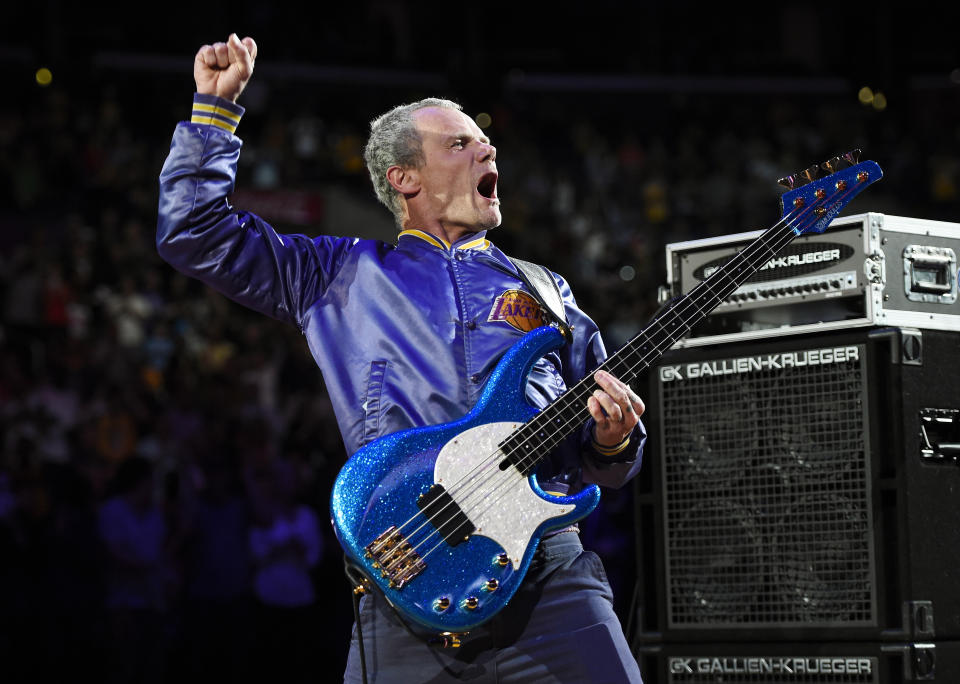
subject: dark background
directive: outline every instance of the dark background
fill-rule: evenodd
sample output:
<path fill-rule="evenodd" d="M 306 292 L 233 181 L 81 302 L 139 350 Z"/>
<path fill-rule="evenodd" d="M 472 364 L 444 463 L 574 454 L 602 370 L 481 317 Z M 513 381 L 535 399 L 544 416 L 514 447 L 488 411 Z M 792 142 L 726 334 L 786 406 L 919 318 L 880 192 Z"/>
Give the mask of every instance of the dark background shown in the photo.
<path fill-rule="evenodd" d="M 155 254 L 156 182 L 175 122 L 189 117 L 193 55 L 202 43 L 225 39 L 230 31 L 256 37 L 260 50 L 254 78 L 240 102 L 249 109 L 237 132 L 245 141 L 234 204 L 257 211 L 286 231 L 392 237 L 391 217 L 375 202 L 359 157 L 369 120 L 394 104 L 434 94 L 457 99 L 470 115 L 490 114 L 489 134 L 497 146 L 505 224 L 490 236 L 504 251 L 547 264 L 569 279 L 582 307 L 595 317 L 613 349 L 639 329 L 656 308 L 655 288 L 664 281 L 663 246 L 669 242 L 760 229 L 778 219 L 776 179 L 855 147 L 880 163 L 887 175 L 848 208 L 956 222 L 958 217 L 960 64 L 954 13 L 900 6 L 710 6 L 694 2 L 446 5 L 395 1 L 297 7 L 240 1 L 229 6 L 168 5 L 101 7 L 70 3 L 22 3 L 5 8 L 0 37 L 0 265 L 0 607 L 0 647 L 5 681 L 38 681 L 82 674 L 120 681 L 286 677 L 289 668 L 311 682 L 340 679 L 351 618 L 348 588 L 339 572 L 340 554 L 326 524 L 327 493 L 344 455 L 321 380 L 297 331 L 249 313 L 166 267 Z M 320 523 L 320 559 L 309 569 L 316 599 L 289 615 L 256 601 L 246 534 L 269 523 L 263 501 L 271 496 L 312 510 Z M 105 538 L 104 504 L 130 494 L 130 463 L 146 463 L 148 494 L 142 508 L 160 520 L 156 554 L 134 564 L 135 574 L 158 591 L 145 606 L 117 603 L 117 577 L 128 571 Z M 585 543 L 604 557 L 624 624 L 629 623 L 634 589 L 632 503 L 629 491 L 605 492 L 601 509 L 583 523 Z M 886 105 L 857 99 L 863 86 L 883 94 Z M 41 88 L 34 76 L 40 67 L 50 68 L 53 82 Z"/>

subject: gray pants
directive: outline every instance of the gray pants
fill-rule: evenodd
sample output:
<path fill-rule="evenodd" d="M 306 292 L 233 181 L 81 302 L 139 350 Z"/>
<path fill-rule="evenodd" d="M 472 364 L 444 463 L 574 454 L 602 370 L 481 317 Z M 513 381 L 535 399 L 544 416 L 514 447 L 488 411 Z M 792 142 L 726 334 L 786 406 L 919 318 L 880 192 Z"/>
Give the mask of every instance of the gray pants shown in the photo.
<path fill-rule="evenodd" d="M 593 552 L 584 551 L 576 532 L 564 532 L 542 542 L 520 589 L 505 608 L 492 619 L 463 638 L 460 648 L 444 648 L 426 643 L 432 635 L 414 630 L 424 638 L 412 636 L 381 597 L 369 595 L 362 600 L 360 616 L 370 684 L 399 684 L 463 682 L 486 684 L 549 682 L 577 684 L 596 683 L 611 684 L 642 683 L 637 663 L 631 654 L 618 619 L 613 610 L 611 589 L 600 560 Z M 344 682 L 361 683 L 361 668 L 355 627 Z"/>

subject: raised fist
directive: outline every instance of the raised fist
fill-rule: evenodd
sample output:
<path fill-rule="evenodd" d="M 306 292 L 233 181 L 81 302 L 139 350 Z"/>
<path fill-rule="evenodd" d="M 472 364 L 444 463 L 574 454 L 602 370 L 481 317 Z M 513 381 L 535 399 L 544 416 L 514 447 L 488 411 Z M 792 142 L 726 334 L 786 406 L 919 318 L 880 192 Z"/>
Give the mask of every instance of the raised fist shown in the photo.
<path fill-rule="evenodd" d="M 198 93 L 213 95 L 235 102 L 243 90 L 252 75 L 258 47 L 252 38 L 246 37 L 241 41 L 234 32 L 229 37 L 226 43 L 216 43 L 212 45 L 205 45 L 199 49 L 194 62 L 194 75 Z"/>

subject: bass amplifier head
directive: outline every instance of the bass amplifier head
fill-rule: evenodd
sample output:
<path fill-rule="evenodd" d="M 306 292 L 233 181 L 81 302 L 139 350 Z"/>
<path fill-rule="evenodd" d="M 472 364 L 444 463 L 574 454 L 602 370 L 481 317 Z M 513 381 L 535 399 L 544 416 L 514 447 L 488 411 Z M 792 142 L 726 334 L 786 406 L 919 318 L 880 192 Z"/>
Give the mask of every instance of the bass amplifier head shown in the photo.
<path fill-rule="evenodd" d="M 960 224 L 870 213 L 834 219 L 825 233 L 801 235 L 772 257 L 693 328 L 679 346 L 693 346 L 878 325 L 910 326 L 923 329 L 960 330 L 960 300 L 958 296 L 957 255 L 960 251 Z M 746 247 L 760 233 L 745 233 L 670 244 L 666 246 L 667 284 L 661 291 L 664 300 L 688 293 Z"/>

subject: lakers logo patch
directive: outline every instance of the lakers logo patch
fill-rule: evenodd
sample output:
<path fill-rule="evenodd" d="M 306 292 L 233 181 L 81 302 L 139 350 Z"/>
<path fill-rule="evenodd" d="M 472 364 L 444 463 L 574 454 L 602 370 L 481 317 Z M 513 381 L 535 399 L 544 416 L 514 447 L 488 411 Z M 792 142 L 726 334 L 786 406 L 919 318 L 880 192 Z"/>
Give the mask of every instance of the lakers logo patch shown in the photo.
<path fill-rule="evenodd" d="M 488 322 L 503 321 L 522 332 L 528 332 L 547 323 L 544 313 L 536 299 L 528 293 L 521 290 L 513 289 L 505 292 L 496 298 L 488 318 Z"/>

